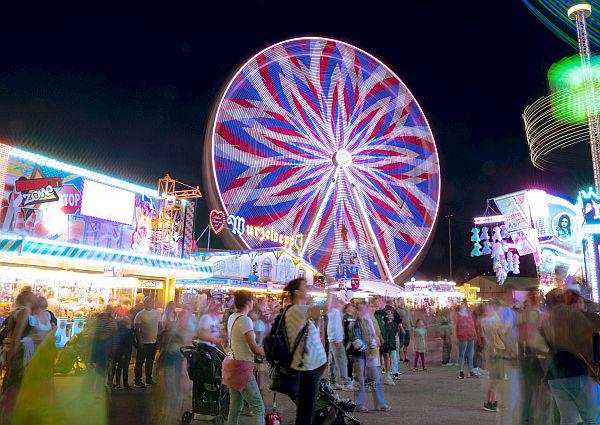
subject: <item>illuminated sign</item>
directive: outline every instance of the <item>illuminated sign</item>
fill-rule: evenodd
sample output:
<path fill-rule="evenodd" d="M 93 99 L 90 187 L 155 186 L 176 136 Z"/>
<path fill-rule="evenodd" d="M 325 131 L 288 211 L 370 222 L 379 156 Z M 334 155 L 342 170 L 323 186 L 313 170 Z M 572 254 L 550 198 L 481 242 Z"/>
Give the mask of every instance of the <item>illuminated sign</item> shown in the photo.
<path fill-rule="evenodd" d="M 231 214 L 225 218 L 226 214 L 222 211 L 212 210 L 209 219 L 211 228 L 215 233 L 219 233 L 224 226 L 223 220 L 228 224 L 232 234 L 249 238 L 257 239 L 262 242 L 269 241 L 278 244 L 283 247 L 295 250 L 300 253 L 303 243 L 303 234 L 299 233 L 292 235 L 277 232 L 273 225 L 264 227 L 247 224 L 244 217 Z"/>
<path fill-rule="evenodd" d="M 104 266 L 104 276 L 109 277 L 116 277 L 117 275 L 114 266 Z"/>
<path fill-rule="evenodd" d="M 227 218 L 227 224 L 231 226 L 231 231 L 234 235 L 238 235 L 242 236 L 245 232 L 245 220 L 242 216 L 229 215 Z"/>
<path fill-rule="evenodd" d="M 584 251 L 586 279 L 590 287 L 592 300 L 595 302 L 600 302 L 600 218 L 600 197 L 592 187 L 585 190 L 580 190 L 578 198 L 578 203 L 581 208 L 585 222 L 584 229 L 585 234 L 582 245 Z"/>
<path fill-rule="evenodd" d="M 211 210 L 209 218 L 209 223 L 211 228 L 215 234 L 218 234 L 224 227 L 226 219 L 226 216 L 224 212 L 216 210 Z"/>
<path fill-rule="evenodd" d="M 65 214 L 70 215 L 77 213 L 77 212 L 81 206 L 81 194 L 75 185 L 71 184 L 64 184 L 58 193 L 59 197 L 59 203 L 61 211 Z"/>
<path fill-rule="evenodd" d="M 534 228 L 529 230 L 514 232 L 510 234 L 512 241 L 520 256 L 528 255 L 537 252 L 538 248 L 538 237 L 537 233 Z"/>
<path fill-rule="evenodd" d="M 529 205 L 526 191 L 522 191 L 494 198 L 494 200 L 505 220 L 506 229 L 509 233 L 523 230 L 531 228 L 531 217 L 529 209 Z"/>
<path fill-rule="evenodd" d="M 578 203 L 583 213 L 585 224 L 600 224 L 600 198 L 593 188 L 588 188 L 590 189 L 580 191 L 578 198 Z"/>
<path fill-rule="evenodd" d="M 20 207 L 23 208 L 28 208 L 48 202 L 54 202 L 59 200 L 56 190 L 62 186 L 62 181 L 60 177 L 52 177 L 50 178 L 37 178 L 33 179 L 21 178 L 15 182 L 15 190 L 20 193 L 22 197 Z"/>
<path fill-rule="evenodd" d="M 163 287 L 163 283 L 162 281 L 150 280 L 141 280 L 140 283 L 142 288 L 147 289 L 162 289 Z"/>
<path fill-rule="evenodd" d="M 86 179 L 83 185 L 83 194 L 81 204 L 81 214 L 87 216 L 124 224 L 132 225 L 134 219 L 135 201 L 135 193 L 125 190 Z"/>

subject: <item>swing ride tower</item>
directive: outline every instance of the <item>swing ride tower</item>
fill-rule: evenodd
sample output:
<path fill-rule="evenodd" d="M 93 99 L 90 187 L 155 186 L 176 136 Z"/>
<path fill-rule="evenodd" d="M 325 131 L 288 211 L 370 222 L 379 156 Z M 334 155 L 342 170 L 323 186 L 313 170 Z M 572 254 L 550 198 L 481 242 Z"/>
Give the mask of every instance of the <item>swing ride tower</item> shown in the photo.
<path fill-rule="evenodd" d="M 588 122 L 590 144 L 591 148 L 594 182 L 595 191 L 600 191 L 600 124 L 594 103 L 596 98 L 591 62 L 591 55 L 588 34 L 586 24 L 586 19 L 592 14 L 592 6 L 586 3 L 582 3 L 574 5 L 568 9 L 567 14 L 570 19 L 575 21 L 577 31 L 578 41 L 584 87 L 585 104 Z"/>

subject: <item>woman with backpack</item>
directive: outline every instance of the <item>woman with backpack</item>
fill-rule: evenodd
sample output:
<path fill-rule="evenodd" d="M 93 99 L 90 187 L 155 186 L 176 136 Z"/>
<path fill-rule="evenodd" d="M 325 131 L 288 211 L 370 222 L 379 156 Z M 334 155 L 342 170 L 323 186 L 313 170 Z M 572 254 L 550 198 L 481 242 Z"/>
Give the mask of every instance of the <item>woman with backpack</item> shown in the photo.
<path fill-rule="evenodd" d="M 326 310 L 319 306 L 310 307 L 306 304 L 310 299 L 307 288 L 307 281 L 303 278 L 298 278 L 289 282 L 284 290 L 290 297 L 291 305 L 285 310 L 283 318 L 289 345 L 294 342 L 300 334 L 301 336 L 299 344 L 293 355 L 291 368 L 298 372 L 298 391 L 297 408 L 295 425 L 308 425 L 312 423 L 320 380 L 326 366 L 327 358 L 318 330 L 314 323 L 320 316 L 326 314 Z"/>

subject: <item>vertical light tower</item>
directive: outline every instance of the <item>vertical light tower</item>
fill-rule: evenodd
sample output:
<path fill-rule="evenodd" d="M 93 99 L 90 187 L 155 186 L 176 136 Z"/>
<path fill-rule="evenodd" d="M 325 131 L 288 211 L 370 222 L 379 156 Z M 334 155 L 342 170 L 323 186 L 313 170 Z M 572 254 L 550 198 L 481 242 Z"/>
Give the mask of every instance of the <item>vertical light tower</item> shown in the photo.
<path fill-rule="evenodd" d="M 592 12 L 591 4 L 581 3 L 570 7 L 567 12 L 568 17 L 576 22 L 584 88 L 585 103 L 589 129 L 595 188 L 596 194 L 600 193 L 600 127 L 595 103 L 596 99 L 595 95 L 594 78 L 591 65 L 591 58 L 589 42 L 586 24 L 586 18 L 590 16 Z M 598 249 L 598 242 L 600 242 L 600 234 L 586 231 L 583 242 L 584 260 L 587 280 L 590 284 L 592 299 L 597 303 L 600 298 L 600 275 L 599 271 L 600 261 L 600 253 Z"/>
<path fill-rule="evenodd" d="M 594 79 L 591 64 L 591 58 L 589 42 L 586 24 L 586 18 L 590 16 L 592 12 L 591 4 L 581 3 L 570 7 L 567 12 L 569 18 L 575 21 L 577 30 L 579 48 L 584 86 L 585 103 L 589 129 L 594 181 L 594 185 L 597 193 L 600 193 L 600 125 L 595 105 L 595 96 Z"/>

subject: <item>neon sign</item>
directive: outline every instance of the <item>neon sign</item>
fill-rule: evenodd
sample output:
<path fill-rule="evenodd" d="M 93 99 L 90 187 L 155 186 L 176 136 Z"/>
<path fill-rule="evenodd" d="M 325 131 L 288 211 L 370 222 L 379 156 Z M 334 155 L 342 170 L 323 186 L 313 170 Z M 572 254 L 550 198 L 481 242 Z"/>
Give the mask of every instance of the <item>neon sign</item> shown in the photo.
<path fill-rule="evenodd" d="M 22 198 L 21 207 L 24 208 L 30 208 L 33 206 L 48 202 L 53 202 L 58 201 L 59 198 L 55 190 L 62 186 L 61 177 L 41 178 L 30 179 L 23 177 L 15 181 L 15 190 L 21 193 Z"/>
<path fill-rule="evenodd" d="M 249 238 L 257 239 L 262 242 L 265 241 L 276 243 L 286 248 L 293 249 L 300 253 L 303 243 L 303 233 L 298 233 L 294 235 L 277 232 L 273 226 L 258 226 L 247 224 L 245 218 L 241 216 L 231 214 L 226 217 L 225 222 L 228 224 L 232 234 Z M 211 227 L 217 234 L 223 227 L 223 218 L 226 214 L 222 211 L 212 210 L 210 214 L 210 220 Z"/>
<path fill-rule="evenodd" d="M 578 201 L 583 213 L 585 222 L 587 224 L 596 224 L 600 223 L 600 197 L 596 193 L 593 188 L 589 188 L 586 190 L 582 190 L 579 192 Z"/>

